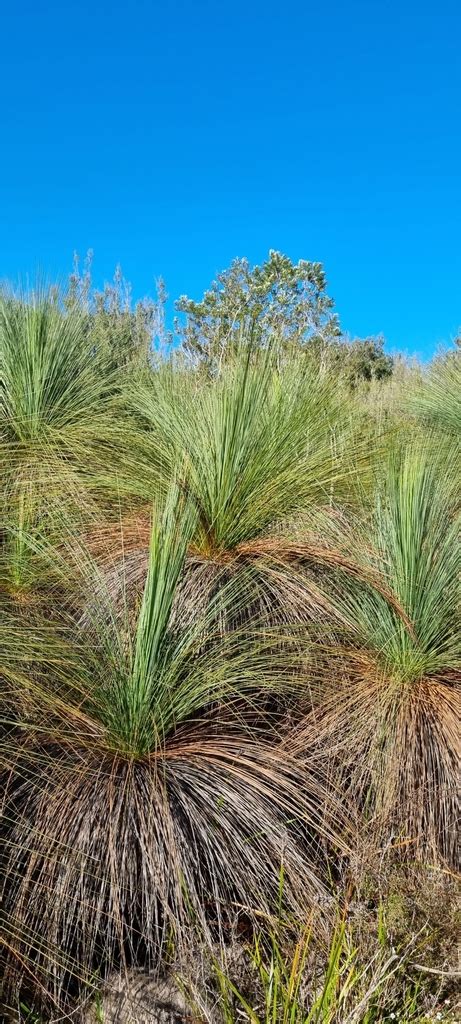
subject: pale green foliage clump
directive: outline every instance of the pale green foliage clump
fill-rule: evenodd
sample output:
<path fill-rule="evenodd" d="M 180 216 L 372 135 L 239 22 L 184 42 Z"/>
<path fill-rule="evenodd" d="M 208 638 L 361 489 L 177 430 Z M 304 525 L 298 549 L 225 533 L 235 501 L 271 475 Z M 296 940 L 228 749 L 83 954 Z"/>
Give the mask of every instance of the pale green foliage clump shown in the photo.
<path fill-rule="evenodd" d="M 438 454 L 428 437 L 403 446 L 390 440 L 388 454 L 378 469 L 372 506 L 352 528 L 338 527 L 334 541 L 362 565 L 373 565 L 386 585 L 385 593 L 346 578 L 338 566 L 332 601 L 346 626 L 338 642 L 319 652 L 323 675 L 319 670 L 320 711 L 307 722 L 302 742 L 316 742 L 343 752 L 335 768 L 347 778 L 347 786 L 364 804 L 378 834 L 391 828 L 411 845 L 411 855 L 456 865 L 456 794 L 452 784 L 458 753 L 459 684 L 461 668 L 460 576 L 461 570 L 460 525 L 456 485 L 456 452 Z"/>
<path fill-rule="evenodd" d="M 424 424 L 437 427 L 448 435 L 453 441 L 458 443 L 461 436 L 461 350 L 459 344 L 455 350 L 437 358 L 429 367 L 422 380 L 420 387 L 408 396 L 408 407 L 419 416 Z"/>
<path fill-rule="evenodd" d="M 81 272 L 78 257 L 74 258 L 74 270 L 70 276 L 65 301 L 67 309 L 78 312 L 83 320 L 83 328 L 92 348 L 109 369 L 137 370 L 148 368 L 156 351 L 167 348 L 171 340 L 165 325 L 165 305 L 168 297 L 162 279 L 158 279 L 156 299 L 145 298 L 133 303 L 131 286 L 123 275 L 121 267 L 117 265 L 112 282 L 105 283 L 102 289 L 94 288 L 92 281 L 92 253 L 88 252 Z"/>
<path fill-rule="evenodd" d="M 239 331 L 245 322 L 257 324 L 263 341 L 276 335 L 287 345 L 313 343 L 325 344 L 339 334 L 339 321 L 333 310 L 333 302 L 326 292 L 326 277 L 321 264 L 302 260 L 295 264 L 285 255 L 271 249 L 268 259 L 260 266 L 251 267 L 247 259 L 235 259 L 229 269 L 220 273 L 201 301 L 196 302 L 183 295 L 176 303 L 177 311 L 187 314 L 187 324 L 181 331 L 184 345 L 188 351 L 212 365 L 227 357 L 226 353 L 232 350 Z"/>
<path fill-rule="evenodd" d="M 259 266 L 251 267 L 247 259 L 235 259 L 227 270 L 220 273 L 199 302 L 182 295 L 176 304 L 177 310 L 186 315 L 186 323 L 175 322 L 184 349 L 214 373 L 235 354 L 244 324 L 252 328 L 260 346 L 265 347 L 276 338 L 280 347 L 292 354 L 305 350 L 322 366 L 328 366 L 338 375 L 342 374 L 350 386 L 354 387 L 360 382 L 381 381 L 392 377 L 393 359 L 384 352 L 384 341 L 382 337 L 350 340 L 342 335 L 333 300 L 328 295 L 325 271 L 320 263 L 301 260 L 295 265 L 285 254 L 271 250 L 267 260 Z"/>
<path fill-rule="evenodd" d="M 371 553 L 407 618 L 399 620 L 381 597 L 371 591 L 367 599 L 362 598 L 354 604 L 351 593 L 346 599 L 349 607 L 351 625 L 361 636 L 364 646 L 375 649 L 385 671 L 395 678 L 413 680 L 443 672 L 448 668 L 461 668 L 461 650 L 459 644 L 459 617 L 461 557 L 459 542 L 460 523 L 456 514 L 456 455 L 440 460 L 437 456 L 436 446 L 432 447 L 426 441 L 391 448 L 380 470 L 375 493 L 375 503 L 363 541 L 363 550 Z"/>
<path fill-rule="evenodd" d="M 278 368 L 276 347 L 262 354 L 252 348 L 245 335 L 235 358 L 226 365 L 217 380 L 199 382 L 194 374 L 186 376 L 170 370 L 133 389 L 132 406 L 151 428 L 152 463 L 157 463 L 167 480 L 177 465 L 183 486 L 195 504 L 198 514 L 196 544 L 203 549 L 230 551 L 240 543 L 264 536 L 274 525 L 301 510 L 328 504 L 333 486 L 346 488 L 357 443 L 352 422 L 340 389 L 314 364 L 295 356 Z M 140 477 L 138 484 L 133 479 L 133 487 L 142 492 L 144 477 Z"/>
<path fill-rule="evenodd" d="M 99 414 L 110 388 L 110 380 L 96 361 L 91 343 L 85 336 L 83 318 L 78 310 L 67 313 L 60 307 L 53 291 L 27 295 L 3 294 L 0 299 L 0 427 L 4 442 L 65 444 L 67 437 L 69 446 L 72 438 Z"/>

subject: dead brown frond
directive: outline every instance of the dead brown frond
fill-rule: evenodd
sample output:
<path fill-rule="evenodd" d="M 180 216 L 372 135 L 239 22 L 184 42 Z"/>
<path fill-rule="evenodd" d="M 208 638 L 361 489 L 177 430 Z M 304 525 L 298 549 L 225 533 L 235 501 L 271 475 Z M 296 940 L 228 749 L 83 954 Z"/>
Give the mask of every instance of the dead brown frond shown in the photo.
<path fill-rule="evenodd" d="M 155 755 L 138 760 L 122 757 L 90 742 L 28 744 L 18 751 L 6 786 L 5 815 L 8 837 L 4 850 L 4 904 L 8 942 L 6 953 L 7 989 L 12 993 L 24 982 L 33 987 L 40 1001 L 43 990 L 61 1007 L 97 974 L 104 974 L 121 965 L 137 964 L 158 971 L 171 945 L 179 955 L 195 935 L 225 943 L 228 924 L 237 915 L 249 921 L 275 912 L 281 870 L 283 874 L 283 900 L 287 910 L 303 914 L 312 906 L 325 918 L 325 891 L 321 856 L 324 843 L 334 842 L 344 853 L 346 828 L 343 812 L 323 783 L 318 766 L 306 767 L 282 751 L 252 737 L 220 734 L 219 726 L 186 730 Z"/>
<path fill-rule="evenodd" d="M 459 809 L 457 778 L 461 750 L 459 732 L 461 708 L 459 675 L 454 672 L 405 683 L 385 676 L 366 652 L 356 652 L 347 663 L 338 658 L 325 669 L 330 672 L 330 682 L 324 700 L 317 703 L 301 727 L 294 742 L 295 749 L 322 751 L 337 778 L 341 778 L 345 791 L 356 807 L 362 809 L 377 846 L 391 842 L 399 845 L 403 857 L 418 858 L 426 862 L 457 865 L 457 824 Z"/>

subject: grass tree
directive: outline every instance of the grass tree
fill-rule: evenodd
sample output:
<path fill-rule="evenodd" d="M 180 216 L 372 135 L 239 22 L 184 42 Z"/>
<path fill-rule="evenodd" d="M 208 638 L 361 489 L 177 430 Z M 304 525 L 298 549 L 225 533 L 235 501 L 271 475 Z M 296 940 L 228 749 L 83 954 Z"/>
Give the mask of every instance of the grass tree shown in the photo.
<path fill-rule="evenodd" d="M 196 527 L 196 509 L 174 488 L 167 495 L 162 517 L 154 517 L 146 582 L 136 622 L 115 612 L 102 575 L 90 581 L 97 598 L 91 607 L 91 617 L 54 630 L 51 615 L 41 630 L 19 627 L 5 652 L 6 712 L 4 831 L 4 891 L 7 991 L 29 986 L 39 1001 L 65 1007 L 68 996 L 117 965 L 132 963 L 159 969 L 168 950 L 181 951 L 195 933 L 222 942 L 234 915 L 250 921 L 271 914 L 283 871 L 286 907 L 302 913 L 322 896 L 320 845 L 327 840 L 343 845 L 344 819 L 315 762 L 301 762 L 279 750 L 259 695 L 293 686 L 293 660 L 298 654 L 282 637 L 254 627 L 244 633 L 216 632 L 216 614 L 211 606 L 206 620 L 181 630 L 172 614 L 184 560 Z M 216 596 L 220 606 L 242 599 L 236 574 Z"/>
<path fill-rule="evenodd" d="M 108 398 L 114 383 L 101 365 L 93 348 L 86 339 L 83 321 L 78 312 L 65 312 L 61 309 L 58 298 L 53 292 L 40 291 L 27 295 L 2 294 L 0 298 L 0 428 L 4 458 L 10 458 L 26 468 L 30 477 L 31 461 L 35 459 L 38 469 L 46 452 L 61 456 L 60 470 L 64 471 L 66 459 L 79 460 L 82 465 L 88 456 L 88 443 L 94 440 L 98 424 L 106 412 Z"/>
<path fill-rule="evenodd" d="M 43 555 L 51 543 L 59 548 L 63 535 L 76 534 L 98 511 L 90 495 L 92 478 L 98 464 L 107 462 L 116 443 L 117 428 L 111 413 L 116 381 L 86 337 L 83 318 L 77 310 L 65 311 L 56 292 L 40 289 L 30 294 L 1 293 L 0 299 L 0 592 L 21 601 L 32 595 L 36 584 L 41 588 L 48 586 L 53 572 L 52 562 Z"/>
<path fill-rule="evenodd" d="M 373 509 L 369 509 L 365 526 L 356 524 L 351 546 L 355 557 L 378 568 L 395 600 L 394 606 L 374 588 L 338 574 L 333 599 L 346 625 L 334 646 L 318 650 L 319 705 L 303 732 L 301 743 L 319 744 L 331 753 L 345 781 L 372 819 L 376 830 L 379 822 L 411 856 L 424 856 L 453 863 L 456 859 L 457 781 L 461 666 L 459 516 L 456 512 L 455 464 L 450 469 L 445 454 L 439 465 L 428 447 L 415 442 L 404 450 L 391 450 L 378 485 Z"/>
<path fill-rule="evenodd" d="M 329 604 L 320 584 L 329 564 L 329 555 L 318 534 L 312 533 L 319 511 L 332 515 L 340 498 L 353 503 L 356 473 L 364 458 L 357 441 L 353 414 L 345 407 L 340 387 L 305 356 L 277 359 L 275 347 L 256 353 L 248 341 L 236 358 L 211 380 L 195 372 L 181 372 L 172 365 L 136 388 L 131 398 L 132 409 L 145 430 L 139 432 L 137 458 L 131 453 L 117 480 L 134 510 L 106 534 L 106 558 L 113 563 L 114 586 L 118 578 L 118 556 L 123 554 L 133 586 L 142 586 L 146 571 L 152 490 L 166 487 L 173 474 L 197 511 L 196 526 L 190 540 L 184 582 L 189 608 L 203 609 L 217 581 L 244 569 L 248 585 L 248 608 L 264 612 L 269 622 L 315 617 Z M 339 555 L 331 554 L 331 565 Z"/>
<path fill-rule="evenodd" d="M 78 311 L 64 311 L 55 291 L 38 290 L 29 294 L 2 293 L 0 297 L 0 424 L 2 481 L 12 479 L 20 491 L 21 484 L 30 488 L 33 483 L 50 499 L 58 487 L 69 505 L 78 483 L 78 474 L 84 477 L 91 473 L 97 458 L 98 448 L 107 438 L 111 406 L 116 380 L 103 364 L 85 335 L 84 322 Z"/>
<path fill-rule="evenodd" d="M 423 378 L 420 386 L 414 389 L 407 397 L 407 406 L 414 412 L 419 415 L 425 424 L 429 424 L 438 428 L 459 442 L 461 431 L 461 350 L 458 348 L 433 362 Z"/>

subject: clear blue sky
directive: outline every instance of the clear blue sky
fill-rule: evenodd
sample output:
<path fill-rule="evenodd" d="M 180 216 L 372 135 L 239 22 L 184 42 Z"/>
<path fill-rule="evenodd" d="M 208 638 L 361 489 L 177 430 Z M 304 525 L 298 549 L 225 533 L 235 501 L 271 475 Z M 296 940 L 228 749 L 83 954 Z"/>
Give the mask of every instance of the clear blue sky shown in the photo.
<path fill-rule="evenodd" d="M 23 278 L 36 272 L 65 277 L 74 253 L 94 249 L 94 273 L 99 284 L 120 260 L 137 296 L 152 290 L 154 277 L 162 274 L 173 298 L 184 292 L 198 299 L 216 273 L 238 255 L 262 262 L 269 248 L 323 262 L 344 330 L 360 335 L 384 332 L 389 346 L 429 357 L 440 342 L 448 342 L 461 322 L 461 0 L 318 1 L 254 0 L 214 3 L 197 0 L 56 3 L 27 2 L 2 4 L 0 179 L 0 277 Z"/>

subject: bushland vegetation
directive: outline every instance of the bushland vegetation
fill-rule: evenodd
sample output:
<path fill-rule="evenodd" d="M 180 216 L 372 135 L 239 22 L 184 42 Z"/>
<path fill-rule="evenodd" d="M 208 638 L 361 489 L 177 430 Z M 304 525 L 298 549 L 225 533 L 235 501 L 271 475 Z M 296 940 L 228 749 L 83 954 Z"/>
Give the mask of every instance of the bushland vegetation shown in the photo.
<path fill-rule="evenodd" d="M 327 293 L 323 267 L 272 253 L 259 269 L 238 259 L 196 303 L 183 295 L 172 333 L 166 329 L 164 284 L 155 298 L 134 305 L 121 273 L 99 293 L 92 287 L 90 266 L 75 267 L 68 289 L 4 290 L 0 299 L 0 649 L 3 822 L 2 869 L 4 1017 L 16 1021 L 177 1019 L 284 1024 L 456 1020 L 457 785 L 461 665 L 460 590 L 461 371 L 459 345 L 423 366 L 386 355 L 382 339 L 346 339 Z"/>

